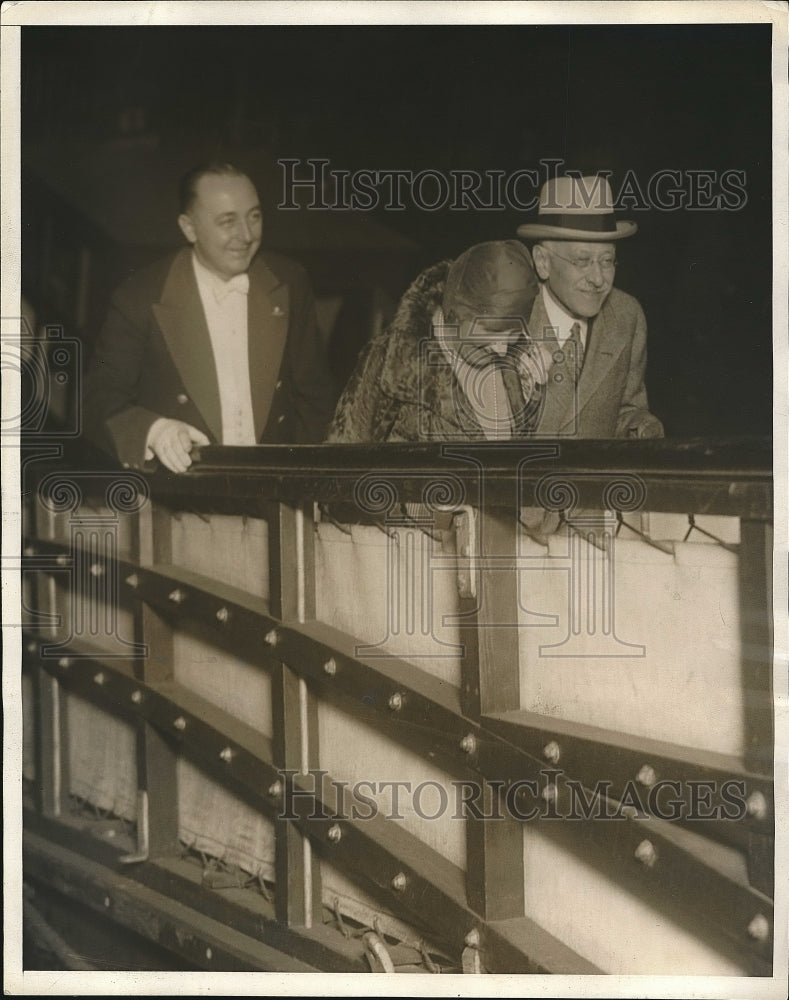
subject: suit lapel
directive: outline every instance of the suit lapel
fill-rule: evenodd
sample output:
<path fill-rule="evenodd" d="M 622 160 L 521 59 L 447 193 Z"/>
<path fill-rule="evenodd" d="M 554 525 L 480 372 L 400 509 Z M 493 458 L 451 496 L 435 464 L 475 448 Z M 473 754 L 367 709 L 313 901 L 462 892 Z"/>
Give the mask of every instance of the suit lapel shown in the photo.
<path fill-rule="evenodd" d="M 582 372 L 578 387 L 578 405 L 579 413 L 599 389 L 602 382 L 609 373 L 616 359 L 622 352 L 626 344 L 626 337 L 621 334 L 615 311 L 607 300 L 592 324 Z"/>
<path fill-rule="evenodd" d="M 270 413 L 284 352 L 289 321 L 290 300 L 289 287 L 281 282 L 261 258 L 256 257 L 250 269 L 250 283 L 248 301 L 248 341 L 249 367 L 256 441 L 262 437 Z"/>
<path fill-rule="evenodd" d="M 220 398 L 211 342 L 193 268 L 191 249 L 185 248 L 175 257 L 163 289 L 160 303 L 153 303 L 153 311 L 172 358 L 187 391 L 215 440 L 221 442 L 222 432 Z M 211 364 L 206 364 L 206 358 L 211 359 Z"/>
<path fill-rule="evenodd" d="M 174 259 L 159 302 L 153 305 L 153 311 L 183 384 L 216 441 L 222 441 L 221 403 L 211 341 L 194 273 L 190 249 L 184 249 Z M 290 302 L 288 285 L 283 285 L 262 259 L 256 258 L 251 267 L 248 301 L 248 356 L 256 440 L 262 436 L 269 415 L 286 342 Z"/>

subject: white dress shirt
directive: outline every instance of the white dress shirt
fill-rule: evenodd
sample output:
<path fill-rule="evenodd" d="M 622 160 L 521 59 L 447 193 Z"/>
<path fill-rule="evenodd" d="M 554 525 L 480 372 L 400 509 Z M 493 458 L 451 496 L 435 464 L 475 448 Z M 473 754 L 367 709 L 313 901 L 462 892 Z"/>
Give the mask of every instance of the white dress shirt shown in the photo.
<path fill-rule="evenodd" d="M 212 345 L 220 396 L 223 445 L 252 445 L 256 444 L 249 369 L 247 313 L 249 278 L 246 273 L 225 281 L 206 268 L 193 253 L 194 271 Z"/>
<path fill-rule="evenodd" d="M 582 346 L 585 350 L 588 330 L 588 321 L 584 319 L 577 319 L 569 315 L 557 301 L 550 294 L 547 287 L 547 283 L 543 283 L 540 292 L 543 298 L 543 303 L 551 326 L 554 330 L 560 347 L 564 344 L 571 335 L 573 325 L 578 322 L 580 329 L 580 338 Z"/>

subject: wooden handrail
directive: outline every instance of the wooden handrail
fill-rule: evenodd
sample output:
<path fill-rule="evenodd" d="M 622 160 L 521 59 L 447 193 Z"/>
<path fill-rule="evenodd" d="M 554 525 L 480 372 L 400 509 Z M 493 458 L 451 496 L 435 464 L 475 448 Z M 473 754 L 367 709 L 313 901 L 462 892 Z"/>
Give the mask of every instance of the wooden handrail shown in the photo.
<path fill-rule="evenodd" d="M 394 489 L 397 502 L 424 502 L 426 490 L 436 503 L 451 502 L 454 493 L 462 492 L 464 503 L 479 504 L 483 496 L 490 507 L 542 506 L 541 486 L 556 480 L 571 483 L 578 506 L 602 507 L 606 486 L 644 493 L 642 500 L 630 498 L 630 508 L 664 512 L 726 515 L 766 521 L 772 517 L 772 447 L 769 437 L 744 437 L 731 439 L 580 440 L 538 439 L 510 444 L 457 442 L 373 445 L 320 445 L 232 447 L 209 446 L 194 452 L 194 464 L 187 474 L 176 476 L 162 469 L 143 475 L 153 498 L 188 510 L 212 509 L 226 513 L 249 513 L 259 501 L 308 499 L 326 503 L 358 504 L 360 484 L 382 481 Z M 64 447 L 62 459 L 52 468 L 130 474 L 81 440 Z M 34 462 L 31 468 L 38 471 L 46 463 Z"/>

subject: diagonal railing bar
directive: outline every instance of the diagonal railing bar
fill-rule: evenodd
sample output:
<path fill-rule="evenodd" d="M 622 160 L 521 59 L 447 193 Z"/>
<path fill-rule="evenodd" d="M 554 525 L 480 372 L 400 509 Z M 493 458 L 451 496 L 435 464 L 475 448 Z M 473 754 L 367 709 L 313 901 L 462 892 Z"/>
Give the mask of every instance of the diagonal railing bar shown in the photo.
<path fill-rule="evenodd" d="M 716 951 L 737 957 L 757 975 L 769 968 L 772 937 L 772 875 L 768 871 L 774 831 L 772 783 L 768 775 L 771 730 L 763 725 L 748 736 L 760 752 L 745 759 L 521 713 L 517 698 L 478 713 L 461 700 L 460 691 L 399 658 L 360 658 L 354 637 L 279 605 L 171 565 L 167 548 L 140 561 L 92 552 L 91 574 L 119 580 L 121 600 L 169 631 L 195 628 L 267 671 L 279 664 L 313 697 L 337 703 L 344 712 L 467 782 L 489 788 L 523 823 L 539 819 L 540 830 Z M 272 500 L 285 510 L 317 502 L 332 521 L 370 524 L 369 514 L 359 510 L 355 489 L 362 476 L 395 477 L 398 503 L 428 504 L 429 489 L 445 475 L 462 484 L 463 501 L 501 518 L 513 516 L 512 501 L 540 506 L 540 483 L 561 476 L 581 507 L 599 508 L 600 482 L 622 472 L 643 484 L 646 510 L 738 516 L 756 532 L 768 532 L 772 509 L 769 442 L 540 442 L 527 463 L 514 449 L 496 445 L 398 446 L 383 452 L 366 446 L 232 449 L 206 447 L 187 476 L 155 475 L 147 479 L 163 519 L 184 511 L 267 517 Z M 426 916 L 457 949 L 473 937 L 490 971 L 590 970 L 586 962 L 526 917 L 487 922 L 468 905 L 463 872 L 394 822 L 332 819 L 313 814 L 309 795 L 296 795 L 292 824 L 344 872 L 417 922 Z M 299 776 L 275 777 L 271 741 L 172 681 L 172 669 L 158 676 L 87 647 L 58 645 L 45 633 L 25 646 L 40 676 L 138 723 L 225 784 L 267 815 L 278 815 L 278 795 L 308 790 Z M 33 562 L 52 554 L 58 567 L 74 553 L 67 544 L 30 537 L 25 546 L 29 567 L 45 576 L 54 570 Z M 759 588 L 752 645 L 765 646 L 766 598 Z M 666 819 L 656 789 L 671 785 L 682 815 Z M 694 786 L 712 786 L 701 803 L 717 817 L 693 817 Z M 90 581 L 80 578 L 71 585 L 91 599 Z M 769 714 L 766 694 L 759 709 Z"/>
<path fill-rule="evenodd" d="M 466 906 L 462 871 L 411 833 L 380 816 L 355 820 L 349 817 L 310 780 L 293 775 L 286 776 L 296 792 L 290 796 L 293 820 L 312 840 L 317 849 L 348 876 L 384 898 L 410 920 L 426 927 L 460 950 L 467 934 L 476 928 L 492 969 L 500 968 L 509 972 L 589 974 L 599 970 L 531 921 L 520 950 L 499 935 Z M 88 695 L 112 711 L 132 705 L 135 713 L 168 735 L 183 754 L 230 787 L 237 788 L 272 818 L 282 817 L 282 776 L 271 763 L 270 742 L 250 727 L 217 708 L 201 698 L 172 682 L 142 686 L 127 669 L 118 669 L 115 661 L 89 658 L 90 649 L 78 647 L 71 651 L 75 655 L 40 662 L 75 693 Z M 94 680 L 99 671 L 104 676 L 100 685 Z"/>
<path fill-rule="evenodd" d="M 569 822 L 543 824 L 549 835 L 566 835 L 574 849 L 585 851 L 591 846 L 600 847 L 610 875 L 638 888 L 654 904 L 661 902 L 676 917 L 678 893 L 693 885 L 704 888 L 697 901 L 686 893 L 683 901 L 698 932 L 701 923 L 717 938 L 723 935 L 732 945 L 763 957 L 770 940 L 749 938 L 748 928 L 756 915 L 771 922 L 771 902 L 744 882 L 736 859 L 711 857 L 709 850 L 701 852 L 663 821 L 625 817 L 623 822 L 578 818 Z M 515 790 L 511 807 L 520 819 L 550 818 L 550 806 L 542 798 L 549 783 L 566 795 L 567 785 L 556 769 L 458 715 L 446 705 L 426 700 L 414 689 L 400 685 L 394 689 L 406 692 L 398 717 L 407 705 L 415 716 L 401 733 L 405 743 L 431 760 L 447 760 L 453 773 L 482 775 L 486 780 L 503 782 L 508 796 Z M 254 789 L 261 788 L 260 758 L 250 754 L 242 744 L 229 742 L 228 728 L 239 729 L 240 723 L 211 706 L 210 711 L 221 721 L 219 745 L 208 740 L 203 715 L 210 709 L 198 698 L 195 713 L 183 714 L 161 690 L 176 690 L 162 684 L 135 704 L 138 710 L 146 705 L 146 718 L 162 730 L 175 734 L 172 738 L 183 740 L 186 733 L 203 735 L 193 743 L 195 755 L 213 768 L 230 759 L 234 769 L 218 768 L 224 779 Z M 349 692 L 369 691 L 372 673 L 376 689 L 386 696 L 388 676 L 344 655 L 336 645 L 318 644 L 292 627 L 277 627 L 277 656 L 318 680 L 322 675 L 321 665 L 330 652 L 336 668 L 330 679 L 333 687 L 338 680 Z M 110 696 L 110 684 L 95 685 L 95 669 L 75 658 L 64 667 L 63 658 L 49 661 L 61 682 L 84 678 L 81 686 L 92 696 Z M 137 584 L 146 600 L 161 604 L 178 578 L 146 569 Z M 200 601 L 209 595 L 194 591 L 177 604 L 179 614 L 188 608 L 201 617 Z M 639 863 L 638 850 L 645 839 L 661 860 L 659 865 Z M 272 789 L 278 778 L 269 759 L 263 779 Z M 392 836 L 391 824 L 379 824 L 377 830 L 364 829 L 385 839 Z M 126 706 L 133 702 L 133 691 L 115 700 Z M 118 674 L 137 691 L 136 683 L 127 671 Z M 299 629 L 325 631 L 318 623 L 308 623 Z M 403 844 L 396 844 L 392 858 L 402 857 Z M 379 861 L 369 872 L 374 878 L 381 870 Z M 145 581 L 150 578 L 158 585 L 147 589 Z M 472 737 L 474 749 L 469 753 L 468 737 Z M 588 788 L 582 789 L 588 801 L 592 795 Z M 266 627 L 278 624 L 266 618 Z M 251 771 L 245 772 L 245 764 L 251 762 Z M 444 913 L 443 902 L 436 913 Z M 422 673 L 412 666 L 413 675 Z"/>
<path fill-rule="evenodd" d="M 774 833 L 773 781 L 772 777 L 752 772 L 735 756 L 614 731 L 586 724 L 549 717 L 525 710 L 486 714 L 482 721 L 485 727 L 535 757 L 540 757 L 592 787 L 603 781 L 608 783 L 608 795 L 620 799 L 625 791 L 635 790 L 647 813 L 666 813 L 665 805 L 658 804 L 658 798 L 671 798 L 691 826 L 695 824 L 738 846 L 745 844 L 749 830 L 766 836 Z M 712 815 L 724 813 L 731 817 L 717 822 Z M 705 799 L 705 809 L 698 809 L 699 797 Z M 722 786 L 729 798 L 721 798 Z M 693 813 L 705 813 L 693 821 Z"/>
<path fill-rule="evenodd" d="M 593 789 L 600 781 L 610 781 L 612 795 L 634 782 L 644 789 L 638 800 L 651 813 L 649 789 L 661 779 L 679 782 L 680 790 L 670 789 L 673 797 L 680 796 L 684 816 L 691 812 L 687 782 L 715 783 L 709 811 L 726 809 L 727 820 L 715 827 L 718 834 L 739 845 L 746 830 L 768 835 L 773 831 L 773 782 L 769 776 L 752 772 L 734 757 L 523 712 L 486 716 L 482 727 L 462 715 L 458 691 L 413 664 L 396 657 L 380 659 L 374 665 L 355 655 L 357 639 L 323 622 L 283 623 L 267 613 L 265 601 L 242 590 L 175 566 L 145 567 L 119 560 L 120 576 L 125 582 L 127 598 L 132 595 L 183 619 L 210 623 L 224 644 L 270 663 L 273 649 L 260 639 L 276 632 L 276 657 L 289 653 L 288 661 L 295 670 L 322 686 L 327 693 L 338 688 L 352 698 L 364 692 L 368 696 L 355 707 L 375 726 L 385 725 L 404 742 L 432 760 L 437 755 L 454 770 L 468 770 L 473 758 L 459 744 L 469 734 L 479 739 L 483 732 L 521 749 L 540 768 L 557 765 Z M 30 539 L 37 551 L 51 555 L 65 551 L 65 543 Z M 747 808 L 754 795 L 763 796 L 761 810 Z M 546 756 L 545 748 L 554 742 L 562 757 Z M 731 797 L 721 801 L 720 788 L 726 784 Z M 391 709 L 392 696 L 400 695 L 396 712 Z M 335 672 L 327 673 L 324 665 L 332 659 Z M 502 778 L 502 773 L 490 773 L 488 779 Z"/>

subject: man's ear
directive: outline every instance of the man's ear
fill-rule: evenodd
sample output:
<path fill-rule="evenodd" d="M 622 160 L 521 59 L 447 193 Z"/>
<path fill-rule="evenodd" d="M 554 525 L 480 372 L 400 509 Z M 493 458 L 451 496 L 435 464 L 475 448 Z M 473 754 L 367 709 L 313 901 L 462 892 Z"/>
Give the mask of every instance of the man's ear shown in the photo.
<path fill-rule="evenodd" d="M 193 244 L 196 242 L 197 238 L 193 223 L 189 215 L 184 213 L 178 216 L 178 225 L 189 243 Z"/>
<path fill-rule="evenodd" d="M 534 245 L 532 252 L 533 258 L 537 274 L 541 280 L 546 280 L 549 273 L 549 255 L 545 248 L 539 245 Z"/>

